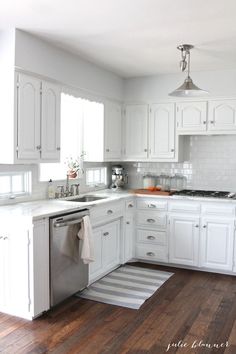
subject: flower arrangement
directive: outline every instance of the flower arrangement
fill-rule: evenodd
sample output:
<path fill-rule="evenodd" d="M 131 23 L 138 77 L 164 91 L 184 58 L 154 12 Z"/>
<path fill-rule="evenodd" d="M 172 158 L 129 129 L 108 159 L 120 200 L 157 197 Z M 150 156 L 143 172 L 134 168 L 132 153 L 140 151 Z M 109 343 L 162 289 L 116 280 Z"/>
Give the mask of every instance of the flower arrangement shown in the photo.
<path fill-rule="evenodd" d="M 75 158 L 71 157 L 71 156 L 66 158 L 65 164 L 67 165 L 67 175 L 68 175 L 70 179 L 76 178 L 78 176 L 78 172 L 84 173 L 82 166 L 82 165 L 84 154 L 83 152 L 79 157 Z"/>

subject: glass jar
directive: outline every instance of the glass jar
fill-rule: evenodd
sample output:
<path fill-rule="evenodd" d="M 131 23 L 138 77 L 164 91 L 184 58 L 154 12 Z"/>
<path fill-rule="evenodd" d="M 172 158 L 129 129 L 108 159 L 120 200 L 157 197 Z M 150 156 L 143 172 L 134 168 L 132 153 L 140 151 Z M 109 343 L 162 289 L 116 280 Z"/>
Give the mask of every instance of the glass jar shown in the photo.
<path fill-rule="evenodd" d="M 156 177 L 150 174 L 147 174 L 143 176 L 143 188 L 146 189 L 155 187 L 156 183 Z"/>

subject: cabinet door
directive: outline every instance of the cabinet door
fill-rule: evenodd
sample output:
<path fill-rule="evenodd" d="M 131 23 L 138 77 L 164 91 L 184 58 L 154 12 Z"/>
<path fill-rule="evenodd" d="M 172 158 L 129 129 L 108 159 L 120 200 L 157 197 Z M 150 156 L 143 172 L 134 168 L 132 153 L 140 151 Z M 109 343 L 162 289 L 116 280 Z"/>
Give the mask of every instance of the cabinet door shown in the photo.
<path fill-rule="evenodd" d="M 115 221 L 109 224 L 108 224 L 103 227 L 102 238 L 103 238 L 102 242 L 103 246 L 102 245 L 103 251 L 102 250 L 103 255 L 103 270 L 106 271 L 113 268 L 119 264 L 120 262 L 120 221 Z"/>
<path fill-rule="evenodd" d="M 170 227 L 169 250 L 169 259 L 170 263 L 183 264 L 183 265 L 196 266 L 198 265 L 198 258 L 199 236 L 199 217 L 189 216 L 170 216 Z"/>
<path fill-rule="evenodd" d="M 129 160 L 147 159 L 148 153 L 147 131 L 148 119 L 148 105 L 128 105 L 125 109 L 124 129 L 125 129 L 124 136 L 125 134 L 125 158 Z"/>
<path fill-rule="evenodd" d="M 90 282 L 101 274 L 103 270 L 102 263 L 103 259 L 102 248 L 103 235 L 102 228 L 100 227 L 98 227 L 94 229 L 93 228 L 94 247 L 94 249 L 95 261 L 90 263 L 89 266 L 89 280 Z"/>
<path fill-rule="evenodd" d="M 42 83 L 42 107 L 41 130 L 41 160 L 46 161 L 55 162 L 60 161 L 60 96 L 61 94 L 60 89 L 57 85 L 44 81 Z"/>
<path fill-rule="evenodd" d="M 7 312 L 7 310 L 9 306 L 9 298 L 10 292 L 9 277 L 8 264 L 8 260 L 9 250 L 8 252 L 9 244 L 9 232 L 6 230 L 1 229 L 0 234 L 0 311 L 3 312 Z"/>
<path fill-rule="evenodd" d="M 118 103 L 110 102 L 106 102 L 105 107 L 105 159 L 109 161 L 116 160 L 120 160 L 121 158 L 121 145 L 122 123 L 122 112 L 121 107 Z"/>
<path fill-rule="evenodd" d="M 125 216 L 125 221 L 124 219 L 125 224 L 124 231 L 124 243 L 123 258 L 123 262 L 125 263 L 129 261 L 133 258 L 133 254 L 134 238 L 134 215 L 131 213 L 130 213 Z"/>
<path fill-rule="evenodd" d="M 209 111 L 208 109 L 209 115 L 208 130 L 211 131 L 230 131 L 228 132 L 236 131 L 236 101 L 235 99 L 233 100 L 224 100 L 210 101 L 209 104 Z"/>
<path fill-rule="evenodd" d="M 30 280 L 31 278 L 30 295 L 32 302 L 31 314 L 33 318 L 34 317 L 45 311 L 46 311 L 50 308 L 49 283 L 49 230 L 48 219 L 44 219 L 38 221 L 34 223 L 33 234 L 33 238 L 31 243 L 30 241 Z"/>
<path fill-rule="evenodd" d="M 26 318 L 30 316 L 31 307 L 30 288 L 29 261 L 29 246 L 30 240 L 32 236 L 32 231 L 24 228 L 17 228 L 16 230 L 11 230 L 8 241 L 9 242 L 8 251 L 8 268 L 10 291 L 9 301 L 10 303 L 11 312 L 18 316 Z"/>
<path fill-rule="evenodd" d="M 202 228 L 200 248 L 200 266 L 215 269 L 228 270 L 232 271 L 233 264 L 233 249 L 234 227 L 234 221 L 230 220 L 219 219 L 213 218 L 208 218 L 206 217 L 202 219 Z"/>
<path fill-rule="evenodd" d="M 171 159 L 175 157 L 175 108 L 174 104 L 170 103 L 171 104 L 153 104 L 150 109 L 149 139 L 150 153 L 149 157 L 152 159 Z"/>
<path fill-rule="evenodd" d="M 17 156 L 18 160 L 23 160 L 31 162 L 34 162 L 40 159 L 40 148 L 41 150 L 40 141 L 40 98 L 41 82 L 39 79 L 28 76 L 27 75 L 19 74 L 18 78 L 17 87 L 17 152 Z"/>
<path fill-rule="evenodd" d="M 178 103 L 176 108 L 177 126 L 177 131 L 180 132 L 188 132 L 195 133 L 202 132 L 206 131 L 207 123 L 207 103 L 205 102 L 185 102 L 183 103 Z"/>

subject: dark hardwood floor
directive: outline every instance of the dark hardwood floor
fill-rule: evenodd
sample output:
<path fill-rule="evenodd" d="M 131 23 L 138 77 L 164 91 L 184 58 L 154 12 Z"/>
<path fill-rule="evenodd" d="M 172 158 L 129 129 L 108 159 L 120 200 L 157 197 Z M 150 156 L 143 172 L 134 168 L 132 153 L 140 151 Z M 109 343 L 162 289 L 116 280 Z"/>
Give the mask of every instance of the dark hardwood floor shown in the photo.
<path fill-rule="evenodd" d="M 168 352 L 181 354 L 202 353 L 219 353 L 236 354 L 236 277 L 223 275 L 142 264 L 142 266 L 156 269 L 169 270 L 175 273 L 139 310 L 135 310 L 108 305 L 73 297 L 41 317 L 31 322 L 2 314 L 0 314 L 0 353 L 19 354 L 23 353 L 90 354 L 100 353 L 105 354 L 141 354 L 148 353 L 158 354 L 167 353 L 168 345 L 174 343 L 177 347 L 171 347 Z M 208 348 L 203 345 L 226 344 L 227 340 L 229 347 Z"/>

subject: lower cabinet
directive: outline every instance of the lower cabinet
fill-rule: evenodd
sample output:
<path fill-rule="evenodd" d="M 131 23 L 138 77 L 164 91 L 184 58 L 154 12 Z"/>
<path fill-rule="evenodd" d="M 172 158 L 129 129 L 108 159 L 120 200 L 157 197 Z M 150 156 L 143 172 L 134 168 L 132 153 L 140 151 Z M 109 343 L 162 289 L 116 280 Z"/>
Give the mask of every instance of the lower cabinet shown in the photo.
<path fill-rule="evenodd" d="M 0 311 L 6 313 L 28 319 L 32 319 L 43 312 L 49 309 L 49 243 L 47 222 L 33 225 L 29 223 L 22 224 L 16 222 L 17 227 L 2 222 L 0 232 Z"/>
<path fill-rule="evenodd" d="M 186 216 L 176 215 L 174 216 L 170 216 L 170 225 L 169 248 L 169 262 L 172 263 L 193 266 L 198 266 L 199 235 L 199 224 L 200 220 L 199 217 L 193 216 Z"/>
<path fill-rule="evenodd" d="M 116 220 L 105 225 L 94 228 L 93 232 L 95 253 L 95 262 L 92 262 L 89 266 L 89 281 L 90 283 L 98 278 L 102 275 L 107 273 L 114 268 L 120 264 L 120 220 Z"/>
<path fill-rule="evenodd" d="M 200 266 L 213 269 L 225 270 L 232 271 L 233 265 L 233 256 L 234 234 L 234 220 L 228 219 L 208 217 L 204 217 L 202 220 L 202 226 L 200 248 Z"/>

